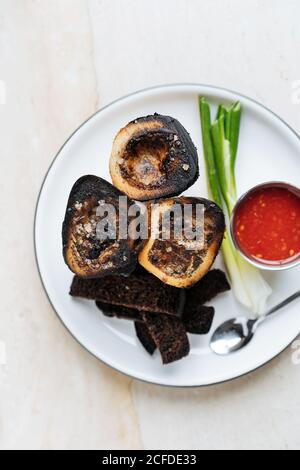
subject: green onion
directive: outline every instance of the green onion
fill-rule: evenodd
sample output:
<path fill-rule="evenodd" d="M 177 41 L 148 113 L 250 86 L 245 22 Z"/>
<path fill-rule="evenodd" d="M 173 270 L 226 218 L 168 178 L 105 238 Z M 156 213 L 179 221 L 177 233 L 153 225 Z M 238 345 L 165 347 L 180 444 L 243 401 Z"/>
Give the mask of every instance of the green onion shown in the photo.
<path fill-rule="evenodd" d="M 210 196 L 214 201 L 217 205 L 222 205 L 221 193 L 219 189 L 218 178 L 217 170 L 215 166 L 215 160 L 213 146 L 211 136 L 211 119 L 210 108 L 208 104 L 204 98 L 199 99 L 201 116 L 202 128 L 202 135 L 204 154 L 206 163 L 206 167 L 208 183 L 208 187 Z"/>
<path fill-rule="evenodd" d="M 222 103 L 218 108 L 215 121 L 211 124 L 211 117 L 210 106 L 204 97 L 199 97 L 199 106 L 201 122 L 203 147 L 205 160 L 209 195 L 225 212 L 227 223 L 227 228 L 222 246 L 225 262 L 236 298 L 245 306 L 250 309 L 257 315 L 265 311 L 267 299 L 271 293 L 271 289 L 262 276 L 259 270 L 248 263 L 235 248 L 230 236 L 229 221 L 237 200 L 235 173 L 235 165 L 237 154 L 242 110 L 240 102 L 233 104 L 228 110 Z"/>

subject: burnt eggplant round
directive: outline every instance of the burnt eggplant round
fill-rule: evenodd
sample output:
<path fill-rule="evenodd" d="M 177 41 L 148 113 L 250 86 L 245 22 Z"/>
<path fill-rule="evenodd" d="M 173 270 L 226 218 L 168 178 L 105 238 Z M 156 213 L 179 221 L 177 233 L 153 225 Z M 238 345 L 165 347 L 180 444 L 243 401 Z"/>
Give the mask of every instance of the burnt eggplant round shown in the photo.
<path fill-rule="evenodd" d="M 114 140 L 110 160 L 110 171 L 113 183 L 118 189 L 137 201 L 143 201 L 179 195 L 196 182 L 199 176 L 198 154 L 189 134 L 179 121 L 169 116 L 154 114 L 134 120 L 121 129 Z"/>
<path fill-rule="evenodd" d="M 150 211 L 152 231 L 150 238 L 145 243 L 139 254 L 139 263 L 148 271 L 165 283 L 178 288 L 189 288 L 198 282 L 211 268 L 220 249 L 224 237 L 225 227 L 225 218 L 222 210 L 213 202 L 202 198 L 180 197 L 156 201 L 155 208 Z M 173 217 L 173 227 L 181 227 L 181 232 L 176 233 L 173 229 L 167 231 L 172 235 L 164 236 L 161 221 L 165 214 L 176 213 Z M 182 219 L 178 220 L 185 212 L 187 205 L 191 205 L 192 211 L 191 223 L 184 219 L 184 224 L 188 222 L 184 229 Z M 198 226 L 198 236 L 193 241 L 193 234 Z M 175 205 L 181 206 L 181 212 L 175 211 Z M 197 205 L 203 214 L 197 217 Z M 186 233 L 188 226 L 192 229 Z"/>
<path fill-rule="evenodd" d="M 136 242 L 129 238 L 125 240 L 111 237 L 100 239 L 97 232 L 97 224 L 99 220 L 97 209 L 101 203 L 110 204 L 115 207 L 116 217 L 116 226 L 118 229 L 119 197 L 125 195 L 109 183 L 101 178 L 91 175 L 87 175 L 82 177 L 76 182 L 71 191 L 68 202 L 62 230 L 63 250 L 64 259 L 70 270 L 78 276 L 84 278 L 95 278 L 115 274 L 115 273 L 128 275 L 135 269 L 137 262 L 137 249 Z"/>

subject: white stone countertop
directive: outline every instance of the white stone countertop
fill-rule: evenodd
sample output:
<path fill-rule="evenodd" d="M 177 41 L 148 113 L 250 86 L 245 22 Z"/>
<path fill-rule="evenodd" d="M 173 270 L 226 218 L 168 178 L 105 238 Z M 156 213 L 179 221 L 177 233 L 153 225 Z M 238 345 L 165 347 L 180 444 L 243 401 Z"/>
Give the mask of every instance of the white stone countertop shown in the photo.
<path fill-rule="evenodd" d="M 262 369 L 234 382 L 204 389 L 183 390 L 162 388 L 137 382 L 114 372 L 89 355 L 68 333 L 53 312 L 42 289 L 35 263 L 33 245 L 33 220 L 36 201 L 43 178 L 58 149 L 76 127 L 99 108 L 120 96 L 151 85 L 178 82 L 196 82 L 223 86 L 253 97 L 274 110 L 300 133 L 300 105 L 292 101 L 292 88 L 300 78 L 299 54 L 300 46 L 300 0 L 0 0 L 0 184 L 2 201 L 0 239 L 1 264 L 0 271 L 0 359 L 4 362 L 3 346 L 6 350 L 6 365 L 0 365 L 0 449 L 7 449 L 250 449 L 300 449 L 300 366 L 293 365 L 291 348 Z M 6 84 L 6 103 L 2 101 Z"/>

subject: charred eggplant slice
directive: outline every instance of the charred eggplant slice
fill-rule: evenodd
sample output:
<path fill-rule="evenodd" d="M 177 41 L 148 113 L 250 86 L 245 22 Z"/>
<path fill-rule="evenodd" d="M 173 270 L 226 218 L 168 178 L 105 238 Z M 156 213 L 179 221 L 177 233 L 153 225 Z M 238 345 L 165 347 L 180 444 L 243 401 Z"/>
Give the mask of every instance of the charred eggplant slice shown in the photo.
<path fill-rule="evenodd" d="M 120 130 L 114 141 L 110 161 L 110 171 L 113 183 L 117 188 L 133 199 L 141 201 L 179 195 L 194 183 L 199 175 L 198 158 L 197 151 L 187 131 L 177 120 L 171 117 L 156 114 L 136 119 Z"/>
<path fill-rule="evenodd" d="M 219 251 L 224 236 L 225 226 L 224 212 L 215 204 L 205 199 L 181 197 L 159 201 L 151 208 L 151 235 L 139 254 L 139 263 L 147 270 L 165 283 L 178 288 L 188 288 L 197 283 L 210 269 Z M 171 229 L 167 237 L 164 231 L 167 218 L 169 216 Z M 185 218 L 186 207 L 190 208 L 190 218 Z M 177 233 L 181 223 L 182 234 Z M 192 239 L 193 231 L 195 235 L 195 240 Z"/>
<path fill-rule="evenodd" d="M 130 274 L 136 266 L 137 254 L 133 240 L 118 239 L 119 217 L 119 196 L 125 196 L 109 183 L 98 177 L 89 175 L 81 178 L 76 182 L 71 191 L 68 203 L 62 232 L 63 244 L 63 254 L 66 263 L 75 274 L 83 278 L 99 277 L 115 273 Z M 99 223 L 103 218 L 99 207 L 109 203 L 115 210 L 116 215 L 112 215 L 113 219 L 108 226 L 106 237 L 100 238 L 98 231 Z M 114 224 L 116 236 L 109 232 Z"/>

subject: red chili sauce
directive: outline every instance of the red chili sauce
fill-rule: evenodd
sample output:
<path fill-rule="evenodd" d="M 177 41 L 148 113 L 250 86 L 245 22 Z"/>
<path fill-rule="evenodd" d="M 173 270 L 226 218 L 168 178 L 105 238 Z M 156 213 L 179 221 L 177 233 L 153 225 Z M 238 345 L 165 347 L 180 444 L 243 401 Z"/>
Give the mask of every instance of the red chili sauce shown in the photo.
<path fill-rule="evenodd" d="M 249 257 L 261 262 L 265 262 L 275 264 L 284 264 L 291 261 L 299 256 L 300 252 L 300 197 L 287 189 L 283 188 L 270 187 L 261 189 L 251 194 L 243 201 L 238 209 L 235 217 L 233 229 L 235 238 L 242 251 Z"/>

